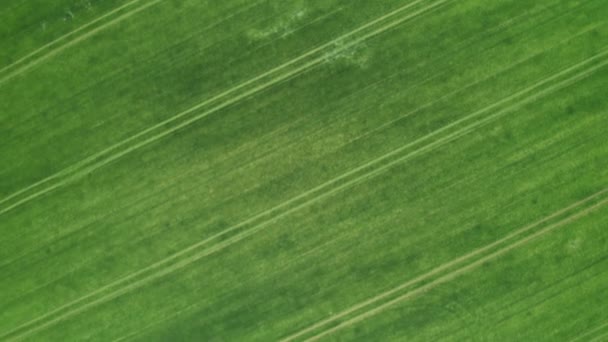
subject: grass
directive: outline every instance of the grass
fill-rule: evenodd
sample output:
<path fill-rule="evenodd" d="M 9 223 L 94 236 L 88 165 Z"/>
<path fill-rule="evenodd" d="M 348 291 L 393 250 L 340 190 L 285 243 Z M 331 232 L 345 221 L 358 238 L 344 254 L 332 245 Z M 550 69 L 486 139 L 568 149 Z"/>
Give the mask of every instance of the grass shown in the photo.
<path fill-rule="evenodd" d="M 462 0 L 353 2 L 337 1 L 137 1 L 64 1 L 0 5 L 2 52 L 0 59 L 0 253 L 0 340 L 149 340 L 258 341 L 281 340 L 402 340 L 557 341 L 605 339 L 608 316 L 605 307 L 608 175 L 605 90 L 608 85 L 607 6 L 601 1 L 540 0 L 535 2 Z M 76 9 L 70 22 L 55 19 L 66 9 Z"/>

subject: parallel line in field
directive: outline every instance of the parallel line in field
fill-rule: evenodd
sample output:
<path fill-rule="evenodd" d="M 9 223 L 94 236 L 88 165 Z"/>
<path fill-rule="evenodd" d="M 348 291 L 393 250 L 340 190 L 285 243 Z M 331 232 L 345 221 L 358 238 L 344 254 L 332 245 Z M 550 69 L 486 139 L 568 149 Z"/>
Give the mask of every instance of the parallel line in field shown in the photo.
<path fill-rule="evenodd" d="M 175 184 L 169 184 L 163 186 L 147 195 L 129 203 L 125 206 L 121 206 L 118 210 L 128 209 L 133 210 L 132 205 L 141 203 L 141 202 L 150 198 L 155 197 L 173 188 Z M 292 129 L 302 122 L 304 118 L 299 118 L 282 126 L 271 132 L 270 132 L 259 139 L 266 143 L 276 135 L 281 134 L 288 130 Z M 253 149 L 258 142 L 249 142 L 233 151 L 229 152 L 216 162 L 219 164 L 227 161 L 236 154 L 241 153 L 249 148 L 249 149 Z M 28 250 L 12 259 L 8 259 L 0 263 L 0 273 L 3 273 L 2 268 L 6 267 L 19 260 L 22 260 L 38 250 L 39 248 Z M 96 219 L 88 222 L 79 228 L 69 233 L 72 234 L 78 231 L 87 229 L 105 219 L 116 214 L 116 212 L 109 213 L 109 212 Z M 53 280 L 47 283 L 43 284 L 30 291 L 26 292 L 15 298 L 18 299 L 28 294 L 32 293 L 53 283 L 58 278 L 54 278 Z M 61 240 L 61 237 L 58 240 L 44 241 L 44 244 L 50 244 Z M 181 194 L 189 194 L 189 191 L 185 191 Z M 4 272 L 9 277 L 10 273 Z M 141 210 L 137 213 L 142 214 Z M 208 171 L 206 167 L 205 171 Z"/>
<path fill-rule="evenodd" d="M 164 317 L 136 330 L 130 332 L 114 340 L 113 342 L 117 342 L 126 340 L 138 336 L 155 327 L 166 322 L 174 319 L 188 311 L 196 310 L 200 305 L 200 303 L 195 302 L 184 309 L 173 312 Z M 342 239 L 338 238 L 323 243 L 301 254 L 299 257 L 302 257 L 309 254 L 313 254 L 324 247 L 330 244 L 333 244 Z M 285 265 L 281 265 L 281 269 L 285 269 L 289 267 L 289 263 Z M 290 262 L 293 263 L 294 261 Z"/>
<path fill-rule="evenodd" d="M 590 342 L 597 342 L 604 341 L 602 342 L 608 341 L 608 332 L 606 333 L 605 333 L 592 339 Z"/>
<path fill-rule="evenodd" d="M 499 106 L 533 91 L 560 77 L 605 55 L 608 51 L 604 51 L 557 73 L 493 104 L 473 113 L 423 137 L 385 154 L 346 173 L 322 184 L 238 224 L 197 243 L 153 264 L 102 287 L 80 298 L 68 303 L 41 316 L 23 324 L 1 337 L 15 335 L 18 331 L 31 326 L 58 313 L 58 317 L 17 335 L 14 339 L 19 339 L 101 303 L 110 300 L 172 272 L 182 268 L 204 257 L 219 251 L 258 232 L 267 225 L 290 214 L 361 182 L 377 176 L 388 169 L 413 157 L 454 140 L 489 122 L 500 117 L 509 112 L 540 97 L 548 94 L 580 80 L 608 63 L 607 60 L 597 66 L 591 67 L 534 94 L 530 95 L 506 108 L 453 132 L 438 140 L 423 146 L 399 158 L 337 186 L 281 213 L 275 215 L 247 229 L 246 226 L 287 207 L 303 199 L 310 195 L 330 187 L 367 168 L 383 162 L 419 142 L 423 142 L 450 128 L 468 119 L 475 118 Z M 238 234 L 156 272 L 137 280 L 135 278 L 177 259 L 232 232 L 245 229 Z M 71 307 L 107 290 L 126 283 L 127 285 L 70 311 Z M 68 311 L 61 314 L 64 309 Z"/>
<path fill-rule="evenodd" d="M 417 0 L 348 33 L 318 47 L 267 72 L 236 86 L 175 115 L 97 153 L 88 157 L 77 163 L 27 187 L 12 194 L 1 200 L 0 205 L 26 192 L 55 179 L 64 177 L 68 178 L 45 189 L 40 190 L 0 210 L 1 215 L 13 209 L 61 186 L 83 174 L 97 169 L 129 153 L 186 127 L 216 112 L 262 91 L 274 85 L 292 78 L 313 68 L 323 63 L 326 58 L 325 54 L 281 75 L 274 77 L 262 84 L 226 100 L 206 111 L 146 139 L 145 140 L 112 155 L 105 156 L 110 152 L 148 134 L 189 114 L 238 91 L 245 87 L 265 78 L 325 49 L 349 37 L 425 0 Z M 335 49 L 332 53 L 338 53 L 394 27 L 404 22 L 415 18 L 443 4 L 453 0 L 439 0 L 428 6 L 408 15 L 403 18 L 399 18 L 365 35 Z M 86 165 L 106 156 L 106 159 L 88 167 Z M 84 172 L 78 170 L 87 167 Z"/>
<path fill-rule="evenodd" d="M 408 116 L 410 116 L 430 107 L 439 102 L 447 99 L 462 92 L 466 92 L 469 88 L 488 80 L 516 66 L 537 56 L 546 51 L 547 50 L 542 50 L 513 63 L 507 67 L 491 73 L 490 75 L 486 76 L 479 80 L 474 81 L 456 90 L 441 96 L 405 114 L 400 116 L 396 119 L 389 122 L 391 124 Z M 341 101 L 343 102 L 368 90 L 394 76 L 400 73 L 395 73 L 386 78 L 369 85 L 356 91 Z M 352 139 L 340 146 L 343 146 L 363 138 L 383 128 L 388 124 L 383 124 Z M 424 81 L 414 86 L 414 88 L 432 80 L 437 77 L 441 76 L 441 72 L 437 74 L 424 80 Z M 10 260 L 0 264 L 0 268 L 9 264 L 14 260 Z M 564 40 L 564 42 L 585 32 L 586 30 L 584 32 L 578 33 L 569 38 Z M 157 191 L 158 194 L 170 187 L 163 187 Z M 230 153 L 235 153 L 245 149 L 245 147 L 240 147 L 240 148 Z M 320 137 L 324 134 L 323 130 L 318 130 L 317 132 Z M 303 119 L 299 119 L 295 121 L 298 122 Z M 296 144 L 298 142 L 292 142 L 292 144 Z"/>
<path fill-rule="evenodd" d="M 590 264 L 578 269 L 564 277 L 559 279 L 552 283 L 542 287 L 533 293 L 523 296 L 518 299 L 503 306 L 486 313 L 487 316 L 501 314 L 505 311 L 509 311 L 497 320 L 493 320 L 492 329 L 498 329 L 511 320 L 518 317 L 531 310 L 547 304 L 558 297 L 563 296 L 567 293 L 571 292 L 585 284 L 603 276 L 608 273 L 608 269 L 596 272 L 591 276 L 586 276 L 586 272 L 599 266 L 603 266 L 608 259 L 608 254 Z M 438 342 L 449 338 L 453 341 L 457 336 L 462 335 L 458 328 L 446 331 L 434 339 Z M 573 279 L 578 279 L 583 276 L 583 281 L 574 283 L 570 285 Z M 541 300 L 534 300 L 540 296 Z M 523 306 L 517 306 L 523 303 Z M 514 307 L 518 308 L 511 310 Z"/>
<path fill-rule="evenodd" d="M 128 12 L 94 29 L 66 42 L 55 49 L 51 50 L 32 61 L 0 78 L 0 86 L 7 81 L 22 74 L 28 70 L 82 41 L 122 21 L 163 0 L 153 0 Z M 130 5 L 141 0 L 136 0 L 126 4 L 96 20 L 50 43 L 31 54 L 35 54 L 53 45 L 94 24 L 98 23 L 100 20 L 116 13 Z M 32 57 L 28 55 L 22 59 L 25 59 Z"/>
<path fill-rule="evenodd" d="M 287 337 L 281 340 L 281 342 L 291 342 L 318 329 L 335 322 L 371 305 L 383 300 L 387 299 L 401 291 L 430 279 L 434 276 L 437 276 L 453 267 L 463 263 L 492 250 L 509 241 L 531 231 L 536 228 L 575 209 L 608 193 L 608 188 L 607 188 L 572 204 L 549 215 L 540 220 L 520 228 L 493 242 L 466 254 L 449 261 L 434 268 L 428 272 L 407 281 L 402 284 L 353 306 L 347 309 L 318 322 Z"/>
<path fill-rule="evenodd" d="M 191 304 L 185 308 L 164 316 L 161 318 L 154 321 L 135 331 L 126 334 L 112 340 L 112 342 L 118 342 L 127 340 L 132 339 L 140 335 L 153 327 L 175 318 L 183 313 L 191 310 L 197 306 L 196 304 Z"/>
<path fill-rule="evenodd" d="M 450 281 L 491 261 L 515 249 L 573 222 L 590 214 L 598 210 L 608 203 L 608 198 L 603 200 L 584 210 L 549 226 L 531 235 L 519 240 L 469 264 L 440 277 L 433 281 L 418 288 L 408 292 L 375 308 L 369 310 L 343 322 L 323 332 L 305 340 L 309 342 L 317 341 L 322 338 L 362 321 L 368 318 L 381 313 L 388 308 L 429 291 L 437 286 Z M 605 193 L 608 189 L 605 189 L 600 192 Z"/>
<path fill-rule="evenodd" d="M 132 0 L 113 10 L 70 32 L 50 42 L 37 49 L 32 52 L 5 66 L 0 69 L 0 73 L 2 73 L 9 69 L 13 68 L 25 60 L 64 40 L 77 33 L 107 18 L 136 3 L 142 0 Z"/>
<path fill-rule="evenodd" d="M 454 91 L 448 93 L 416 108 L 395 120 L 390 121 L 391 124 L 408 116 L 414 115 L 421 111 L 429 108 L 438 102 L 445 100 L 460 93 L 466 93 L 467 90 L 475 86 L 515 67 L 540 55 L 554 46 L 550 47 L 550 48 L 537 51 L 513 63 L 506 67 L 492 73 L 479 80 L 474 81 Z M 387 126 L 384 124 L 369 131 L 365 132 L 341 145 L 339 146 L 344 146 L 375 132 Z M 596 26 L 586 29 L 567 38 L 555 45 L 555 47 L 568 42 L 572 39 L 590 31 Z M 433 76 L 422 82 L 419 85 L 438 77 L 441 73 Z M 365 91 L 365 90 L 373 85 L 371 85 L 348 96 L 356 96 L 355 94 Z M 382 80 L 375 83 L 380 83 L 385 80 Z M 318 136 L 322 136 L 321 132 Z"/>
<path fill-rule="evenodd" d="M 605 323 L 600 325 L 596 327 L 584 332 L 580 335 L 570 340 L 570 342 L 574 342 L 579 341 L 607 328 L 608 328 L 608 322 Z"/>
<path fill-rule="evenodd" d="M 500 239 L 490 243 L 473 251 L 442 264 L 419 276 L 400 285 L 356 305 L 349 308 L 349 309 L 336 314 L 326 319 L 313 324 L 305 329 L 301 330 L 296 334 L 289 336 L 294 339 L 303 335 L 310 333 L 311 331 L 327 325 L 344 318 L 365 307 L 378 302 L 385 300 L 401 291 L 419 283 L 427 281 L 433 276 L 437 276 L 455 266 L 480 255 L 485 252 L 489 251 L 497 246 L 524 234 L 528 233 L 540 225 L 549 223 L 549 221 L 553 220 L 579 207 L 588 202 L 596 200 L 599 197 L 608 193 L 608 189 L 604 189 L 575 203 L 570 205 L 551 214 L 538 221 L 515 230 Z M 283 341 L 291 340 L 290 338 Z"/>
<path fill-rule="evenodd" d="M 372 299 L 358 305 L 338 316 L 315 324 L 313 327 L 307 328 L 305 332 L 297 333 L 297 336 L 293 335 L 282 341 L 290 341 L 315 329 L 322 325 L 326 325 L 359 309 L 370 304 L 373 301 L 377 301 L 406 287 L 413 285 L 414 284 L 409 282 L 399 287 L 389 291 L 390 293 L 384 293 Z M 434 270 L 430 273 L 422 276 L 412 281 L 417 283 L 426 279 L 431 276 L 435 275 L 440 271 L 452 266 L 456 263 L 461 262 L 463 258 L 469 258 L 474 256 L 479 253 L 476 252 L 472 255 L 468 255 L 455 260 L 447 264 L 440 266 L 438 270 Z M 606 189 L 580 202 L 578 202 L 574 205 L 578 205 L 584 201 L 588 201 L 608 191 L 608 189 Z M 514 236 L 523 233 L 518 231 L 492 244 L 492 246 L 501 242 L 505 240 L 510 239 Z M 608 64 L 608 62 L 605 62 L 592 69 L 596 70 L 603 67 Z M 567 210 L 571 209 L 572 206 L 555 213 L 560 214 Z M 585 77 L 591 73 L 586 72 L 583 77 Z M 554 216 L 553 214 L 550 218 Z"/>
<path fill-rule="evenodd" d="M 289 66 L 309 56 L 330 46 L 335 42 L 356 32 L 354 31 L 322 45 L 319 47 L 309 51 L 302 55 L 251 79 L 247 81 L 229 89 L 206 100 L 189 109 L 179 113 L 136 134 L 97 153 L 59 172 L 8 196 L 0 201 L 1 204 L 36 186 L 40 185 L 76 168 L 81 167 L 83 163 L 89 162 L 135 139 L 167 124 L 191 112 L 237 91 L 249 85 Z M 394 14 L 392 12 L 368 24 L 380 21 L 384 18 Z M 410 6 L 409 4 L 399 9 L 404 9 Z"/>
<path fill-rule="evenodd" d="M 191 40 L 193 37 L 200 36 L 209 31 L 240 15 L 266 0 L 256 0 L 235 10 L 224 16 L 218 16 L 219 20 L 211 22 L 209 24 L 188 32 L 188 34 L 182 35 L 177 39 L 172 40 L 170 44 L 162 48 L 156 50 L 151 54 L 142 57 L 138 55 L 138 65 L 148 64 L 169 51 L 173 51 L 176 46 Z M 117 63 L 121 66 L 114 67 L 112 71 L 103 73 L 103 76 L 96 78 L 96 80 L 79 89 L 79 91 L 61 99 L 61 100 L 69 102 L 81 97 L 81 93 L 89 92 L 101 84 L 114 83 L 134 82 L 141 81 L 141 74 L 134 75 L 131 73 L 125 73 L 124 63 Z M 88 128 L 95 129 L 101 126 L 105 127 L 109 123 L 113 123 L 116 119 L 124 116 L 124 112 L 116 111 L 109 115 L 105 115 L 103 119 L 95 122 Z M 225 42 L 230 39 L 225 37 L 218 40 L 214 43 L 204 45 L 195 53 L 199 54 L 212 53 L 209 49 L 220 43 Z M 193 53 L 181 54 L 176 57 L 173 64 L 180 64 L 176 61 L 183 63 L 184 58 L 193 58 Z M 147 78 L 153 78 L 159 73 L 167 73 L 169 69 L 165 68 L 154 70 L 156 74 L 149 72 L 145 74 Z M 14 197 L 36 185 L 42 181 L 36 181 L 36 182 L 10 195 Z M 39 113 L 53 107 L 51 106 L 45 106 L 35 110 Z M 15 136 L 16 140 L 26 138 L 27 133 L 23 133 Z M 5 200 L 11 199 L 7 197 L 0 199 L 0 204 Z"/>
<path fill-rule="evenodd" d="M 569 42 L 573 39 L 590 32 L 598 27 L 603 26 L 603 23 L 602 23 L 589 26 L 580 31 L 562 40 L 558 43 L 545 49 L 541 49 L 534 52 L 491 74 L 470 83 L 461 88 L 442 95 L 434 100 L 395 118 L 378 126 L 371 130 L 348 141 L 344 145 L 349 144 L 373 134 L 377 133 L 387 128 L 408 117 L 416 114 L 432 106 L 437 103 L 445 100 L 469 88 L 473 87 L 497 76 L 515 67 L 541 55 L 541 54 L 558 46 L 560 46 Z M 437 77 L 441 76 L 441 73 L 436 73 Z"/>
<path fill-rule="evenodd" d="M 248 142 L 232 151 L 212 165 L 207 165 L 204 169 L 206 175 L 210 170 L 212 166 L 216 166 L 221 163 L 233 158 L 237 155 L 251 149 L 258 144 L 258 140 L 253 142 Z M 259 138 L 260 141 L 265 141 L 274 135 L 279 134 L 294 127 L 305 119 L 303 118 L 299 118 L 294 121 L 287 124 Z M 4 262 L 0 262 L 0 270 L 14 262 L 25 257 L 33 251 L 31 250 L 12 259 L 8 260 Z M 234 169 L 227 174 L 229 174 L 247 166 L 251 162 L 256 161 L 265 156 L 257 156 L 250 160 L 246 160 L 241 164 L 232 168 Z M 160 188 L 152 193 L 150 196 L 155 196 L 166 191 L 174 186 L 174 184 L 168 184 Z M 191 171 L 185 173 L 173 178 L 180 178 L 187 177 L 193 174 Z M 273 150 L 268 154 L 277 153 L 282 149 L 277 148 Z M 290 146 L 297 145 L 297 140 L 295 141 L 290 141 Z M 366 90 L 366 88 L 359 90 L 355 93 L 360 93 Z M 187 194 L 191 192 L 187 191 L 181 194 Z M 466 89 L 469 87 L 467 86 L 462 89 Z M 127 206 L 120 208 L 123 209 L 127 207 Z M 129 204 L 135 203 L 134 201 Z"/>

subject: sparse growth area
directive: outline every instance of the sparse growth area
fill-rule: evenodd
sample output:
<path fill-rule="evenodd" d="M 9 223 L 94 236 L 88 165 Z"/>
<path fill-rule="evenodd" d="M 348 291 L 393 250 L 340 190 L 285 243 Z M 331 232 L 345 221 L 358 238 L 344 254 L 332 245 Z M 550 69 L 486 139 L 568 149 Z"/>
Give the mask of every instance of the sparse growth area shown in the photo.
<path fill-rule="evenodd" d="M 0 341 L 594 341 L 608 341 L 608 5 L 605 0 L 392 0 L 370 1 L 314 0 L 30 0 L 0 2 Z"/>

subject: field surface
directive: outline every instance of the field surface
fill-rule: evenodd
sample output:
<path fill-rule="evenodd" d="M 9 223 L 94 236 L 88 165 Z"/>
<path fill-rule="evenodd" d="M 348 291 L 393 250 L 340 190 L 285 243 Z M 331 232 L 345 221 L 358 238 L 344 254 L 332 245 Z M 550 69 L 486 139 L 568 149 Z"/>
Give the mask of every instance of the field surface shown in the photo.
<path fill-rule="evenodd" d="M 604 0 L 280 0 L 31 0 L 0 2 L 0 341 L 608 341 L 608 3 Z"/>

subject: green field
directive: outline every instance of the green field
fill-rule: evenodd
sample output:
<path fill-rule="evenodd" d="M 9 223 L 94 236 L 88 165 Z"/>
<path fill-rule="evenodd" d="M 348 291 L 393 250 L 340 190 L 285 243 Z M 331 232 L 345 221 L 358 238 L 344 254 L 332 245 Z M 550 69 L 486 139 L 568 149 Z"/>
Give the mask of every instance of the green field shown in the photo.
<path fill-rule="evenodd" d="M 9 0 L 0 2 L 0 341 L 608 341 L 608 3 L 604 0 L 381 0 L 377 1 L 315 0 Z"/>

